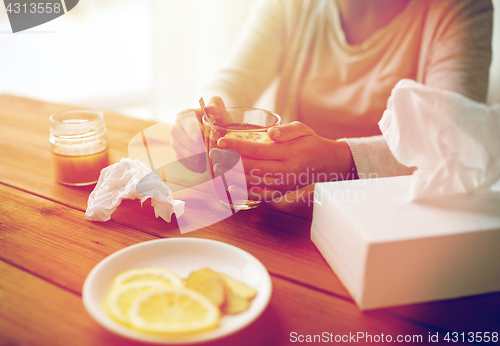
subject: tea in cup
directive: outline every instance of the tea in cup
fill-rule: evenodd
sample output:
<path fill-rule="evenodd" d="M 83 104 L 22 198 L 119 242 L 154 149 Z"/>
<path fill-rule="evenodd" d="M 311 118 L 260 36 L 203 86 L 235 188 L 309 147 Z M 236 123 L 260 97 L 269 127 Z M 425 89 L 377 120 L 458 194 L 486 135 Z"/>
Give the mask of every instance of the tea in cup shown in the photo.
<path fill-rule="evenodd" d="M 227 150 L 227 154 L 223 154 L 224 149 L 218 148 L 217 142 L 220 138 L 225 137 L 258 142 L 262 142 L 271 141 L 267 134 L 267 129 L 281 123 L 281 118 L 278 114 L 262 109 L 256 108 L 228 107 L 226 116 L 221 120 L 215 123 L 209 122 L 205 115 L 203 118 L 204 136 L 205 144 L 207 151 L 210 155 L 207 161 L 208 168 L 212 178 L 215 192 L 222 204 L 226 205 L 234 210 L 244 210 L 256 208 L 261 202 L 259 197 L 247 193 L 243 195 L 231 193 L 231 187 L 235 187 L 240 191 L 247 191 L 245 175 L 241 167 L 236 166 L 239 159 L 239 155 L 234 156 L 234 152 Z M 219 159 L 214 161 L 212 149 L 218 149 L 219 151 L 217 156 Z M 224 174 L 230 170 L 234 171 L 231 174 Z"/>

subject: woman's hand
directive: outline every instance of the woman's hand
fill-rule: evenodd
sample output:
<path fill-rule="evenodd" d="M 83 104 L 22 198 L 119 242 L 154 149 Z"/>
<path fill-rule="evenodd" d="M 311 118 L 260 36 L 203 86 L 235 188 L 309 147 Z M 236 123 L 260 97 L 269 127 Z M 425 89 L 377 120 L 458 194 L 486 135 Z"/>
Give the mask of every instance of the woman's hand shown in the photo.
<path fill-rule="evenodd" d="M 200 155 L 206 152 L 201 129 L 197 117 L 201 118 L 203 113 L 201 109 L 187 109 L 178 114 L 175 122 L 170 128 L 170 132 L 172 140 L 172 145 L 176 154 L 177 159 L 181 161 L 186 167 L 195 172 L 204 172 L 207 168 L 205 155 Z M 222 98 L 215 96 L 210 99 L 209 104 L 204 108 L 208 116 L 216 123 L 231 123 L 231 118 L 225 107 Z"/>
<path fill-rule="evenodd" d="M 316 182 L 357 179 L 355 167 L 349 147 L 345 142 L 331 140 L 318 136 L 312 129 L 300 122 L 295 121 L 287 125 L 276 126 L 267 130 L 272 142 L 257 142 L 241 140 L 234 138 L 219 138 L 218 147 L 238 151 L 242 157 L 249 194 L 265 196 L 277 190 L 282 194 Z"/>

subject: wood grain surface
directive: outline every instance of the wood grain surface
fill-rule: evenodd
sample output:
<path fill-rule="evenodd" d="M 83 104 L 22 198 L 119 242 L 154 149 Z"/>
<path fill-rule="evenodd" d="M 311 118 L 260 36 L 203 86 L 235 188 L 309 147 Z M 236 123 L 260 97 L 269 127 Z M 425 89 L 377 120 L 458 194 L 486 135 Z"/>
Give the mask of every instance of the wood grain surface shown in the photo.
<path fill-rule="evenodd" d="M 500 331 L 500 293 L 438 302 L 382 309 L 368 312 L 359 311 L 347 292 L 310 240 L 312 209 L 310 200 L 298 198 L 283 199 L 264 204 L 252 211 L 242 211 L 224 220 L 186 234 L 181 234 L 176 218 L 170 223 L 155 218 L 153 209 L 147 201 L 141 208 L 140 201 L 123 201 L 109 222 L 90 222 L 85 217 L 88 196 L 94 187 L 68 187 L 55 182 L 51 164 L 49 137 L 49 115 L 57 111 L 76 107 L 49 103 L 10 95 L 0 95 L 0 293 L 0 345 L 135 345 L 139 343 L 114 335 L 100 326 L 86 313 L 81 300 L 82 285 L 89 271 L 105 257 L 127 246 L 158 238 L 191 237 L 218 240 L 248 251 L 264 264 L 272 276 L 273 294 L 269 307 L 255 323 L 238 333 L 208 345 L 290 345 L 290 333 L 307 334 L 331 333 L 340 335 L 361 332 L 391 335 L 408 334 L 423 335 L 425 342 L 429 333 L 484 331 Z M 105 111 L 105 118 L 109 138 L 111 163 L 128 156 L 128 143 L 141 131 L 149 128 L 156 123 L 125 117 L 117 113 Z M 216 208 L 201 194 L 186 190 L 179 195 L 186 201 L 186 215 L 202 215 Z M 170 145 L 169 133 L 149 144 L 164 147 Z M 304 195 L 311 196 L 311 186 L 303 190 Z"/>

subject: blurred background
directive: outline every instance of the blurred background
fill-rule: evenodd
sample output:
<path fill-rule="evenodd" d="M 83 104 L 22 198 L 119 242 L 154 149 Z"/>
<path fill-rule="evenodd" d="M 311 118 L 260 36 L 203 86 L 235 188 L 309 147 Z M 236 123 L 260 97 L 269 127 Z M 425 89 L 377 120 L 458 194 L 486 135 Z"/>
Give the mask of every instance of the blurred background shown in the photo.
<path fill-rule="evenodd" d="M 244 24 L 254 0 L 80 0 L 77 6 L 65 15 L 52 21 L 12 35 L 4 5 L 0 4 L 0 93 L 7 93 L 55 102 L 116 110 L 135 117 L 162 120 L 175 117 L 176 113 L 188 107 L 196 107 L 203 86 L 222 64 Z"/>
<path fill-rule="evenodd" d="M 67 14 L 43 25 L 18 33 L 12 34 L 4 6 L 0 5 L 0 92 L 50 101 L 118 111 L 131 116 L 147 119 L 171 121 L 180 110 L 196 106 L 203 87 L 223 64 L 224 60 L 243 27 L 255 0 L 81 0 L 77 6 Z M 491 70 L 489 102 L 500 102 L 500 0 L 493 0 L 495 8 L 494 59 Z M 272 108 L 272 97 L 267 95 L 259 102 L 262 107 Z"/>

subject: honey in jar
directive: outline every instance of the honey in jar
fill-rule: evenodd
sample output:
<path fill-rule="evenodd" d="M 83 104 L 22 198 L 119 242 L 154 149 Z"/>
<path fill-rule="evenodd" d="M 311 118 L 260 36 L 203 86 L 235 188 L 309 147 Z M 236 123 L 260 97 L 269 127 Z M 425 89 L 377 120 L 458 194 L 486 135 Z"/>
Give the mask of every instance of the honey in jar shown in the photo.
<path fill-rule="evenodd" d="M 89 185 L 97 182 L 101 170 L 109 165 L 109 154 L 106 130 L 102 112 L 94 110 L 70 110 L 56 113 L 51 116 L 51 131 L 50 138 L 52 155 L 55 177 L 57 181 L 63 184 L 77 186 Z"/>

